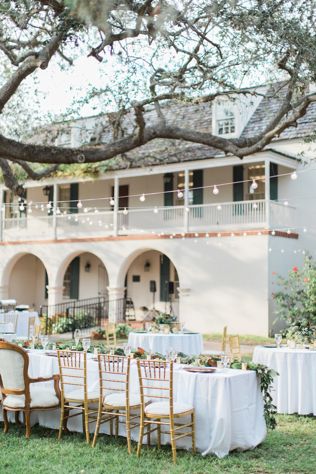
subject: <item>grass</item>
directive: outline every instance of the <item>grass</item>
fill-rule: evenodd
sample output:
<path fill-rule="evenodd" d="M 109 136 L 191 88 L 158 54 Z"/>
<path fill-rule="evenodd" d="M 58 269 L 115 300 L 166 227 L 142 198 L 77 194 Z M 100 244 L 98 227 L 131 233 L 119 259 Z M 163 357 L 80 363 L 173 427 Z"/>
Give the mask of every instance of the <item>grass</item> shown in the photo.
<path fill-rule="evenodd" d="M 241 474 L 269 474 L 283 474 L 312 473 L 316 471 L 316 420 L 312 417 L 284 416 L 278 415 L 278 428 L 274 432 L 270 432 L 262 445 L 253 450 L 244 452 L 234 452 L 222 460 L 212 456 L 203 457 L 199 454 L 193 455 L 188 452 L 179 451 L 177 466 L 173 465 L 171 461 L 171 452 L 169 447 L 164 447 L 160 450 L 153 448 L 144 448 L 140 460 L 136 456 L 134 443 L 132 456 L 127 454 L 125 442 L 123 438 L 114 439 L 108 436 L 101 435 L 95 449 L 86 445 L 82 435 L 78 434 L 65 435 L 60 443 L 56 440 L 56 431 L 37 427 L 33 428 L 31 439 L 27 441 L 23 436 L 23 432 L 11 424 L 9 434 L 0 433 L 0 470 L 1 474 L 117 474 L 126 474 L 132 472 L 139 474 L 220 474 L 224 473 Z"/>
<path fill-rule="evenodd" d="M 270 338 L 261 336 L 249 335 L 241 335 L 239 336 L 240 342 L 240 344 L 245 345 L 253 345 L 253 346 L 261 344 L 270 344 L 275 342 L 274 338 Z M 221 342 L 222 340 L 222 334 L 220 333 L 212 333 L 210 334 L 203 334 L 203 337 L 204 341 L 217 342 Z"/>

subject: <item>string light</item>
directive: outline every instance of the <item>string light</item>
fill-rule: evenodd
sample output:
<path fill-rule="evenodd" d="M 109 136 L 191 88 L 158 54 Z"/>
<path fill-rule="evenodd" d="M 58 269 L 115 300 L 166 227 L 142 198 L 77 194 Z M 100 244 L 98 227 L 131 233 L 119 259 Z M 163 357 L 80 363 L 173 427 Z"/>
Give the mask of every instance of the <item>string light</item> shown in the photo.
<path fill-rule="evenodd" d="M 177 195 L 178 199 L 182 199 L 184 197 L 184 193 L 180 190 L 178 190 Z"/>
<path fill-rule="evenodd" d="M 258 184 L 255 179 L 253 179 L 250 187 L 252 188 L 250 189 L 256 190 L 258 188 Z"/>
<path fill-rule="evenodd" d="M 158 213 L 158 209 L 156 205 L 153 211 L 156 215 Z"/>
<path fill-rule="evenodd" d="M 214 184 L 213 190 L 214 191 L 212 191 L 214 195 L 218 195 L 219 194 L 219 190 L 217 186 L 215 185 Z"/>
<path fill-rule="evenodd" d="M 113 197 L 111 197 L 110 201 L 110 205 L 113 206 L 115 205 L 115 201 Z"/>
<path fill-rule="evenodd" d="M 126 207 L 125 207 L 123 211 L 123 215 L 127 215 L 128 213 L 128 211 Z"/>
<path fill-rule="evenodd" d="M 293 171 L 290 176 L 292 180 L 296 180 L 298 177 L 297 172 L 295 171 Z"/>
<path fill-rule="evenodd" d="M 145 194 L 142 194 L 139 198 L 140 201 L 143 202 L 146 200 Z"/>
<path fill-rule="evenodd" d="M 77 206 L 78 209 L 81 209 L 83 206 L 82 202 L 80 201 L 78 201 Z"/>
<path fill-rule="evenodd" d="M 221 205 L 217 205 L 217 209 L 218 211 L 222 210 L 222 206 Z"/>

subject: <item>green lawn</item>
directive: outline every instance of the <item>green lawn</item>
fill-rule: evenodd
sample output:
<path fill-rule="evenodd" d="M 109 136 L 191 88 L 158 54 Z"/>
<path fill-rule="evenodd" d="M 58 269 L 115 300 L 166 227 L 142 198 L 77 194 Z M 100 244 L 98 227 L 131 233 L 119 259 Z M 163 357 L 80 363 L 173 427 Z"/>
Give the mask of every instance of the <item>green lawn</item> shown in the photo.
<path fill-rule="evenodd" d="M 240 340 L 240 344 L 245 345 L 251 345 L 268 344 L 275 343 L 274 338 L 270 338 L 266 337 L 251 335 L 240 335 L 239 338 Z M 203 334 L 203 338 L 205 341 L 216 342 L 221 342 L 222 340 L 222 334 L 218 333 L 212 333 L 210 334 Z"/>
<path fill-rule="evenodd" d="M 178 451 L 178 465 L 172 466 L 170 449 L 166 447 L 159 451 L 154 448 L 144 448 L 141 459 L 136 458 L 134 443 L 134 453 L 128 456 L 123 438 L 115 439 L 101 435 L 95 450 L 86 445 L 82 435 L 76 434 L 65 435 L 61 442 L 56 441 L 56 431 L 34 427 L 31 438 L 28 442 L 15 426 L 11 424 L 9 434 L 0 433 L 0 474 L 103 474 L 170 474 L 186 474 L 230 473 L 234 474 L 269 473 L 282 473 L 287 474 L 306 473 L 311 474 L 316 472 L 316 419 L 312 417 L 301 417 L 293 416 L 278 416 L 278 427 L 274 432 L 270 432 L 264 443 L 253 451 L 234 453 L 223 459 L 218 459 L 212 456 L 203 457 L 198 454 L 194 456 L 187 452 Z"/>

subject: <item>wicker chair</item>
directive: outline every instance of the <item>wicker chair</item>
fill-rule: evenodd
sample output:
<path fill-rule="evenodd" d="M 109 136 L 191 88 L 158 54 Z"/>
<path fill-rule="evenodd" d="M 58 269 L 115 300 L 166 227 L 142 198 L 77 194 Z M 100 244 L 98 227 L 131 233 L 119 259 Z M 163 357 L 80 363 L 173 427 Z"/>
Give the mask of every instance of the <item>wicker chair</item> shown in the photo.
<path fill-rule="evenodd" d="M 27 352 L 16 345 L 4 341 L 0 341 L 0 390 L 2 397 L 2 402 L 4 426 L 4 433 L 8 432 L 9 428 L 7 413 L 12 412 L 16 413 L 16 421 L 18 421 L 19 412 L 23 412 L 26 426 L 26 438 L 29 438 L 31 433 L 30 416 L 32 411 L 39 411 L 57 409 L 60 405 L 59 376 L 57 375 L 47 378 L 38 378 L 34 379 L 28 376 L 29 359 Z M 39 384 L 46 381 L 54 381 L 54 388 L 48 388 Z"/>
<path fill-rule="evenodd" d="M 157 443 L 159 448 L 161 443 L 161 427 L 166 425 L 167 429 L 164 433 L 170 434 L 173 462 L 176 463 L 176 440 L 188 436 L 192 437 L 192 451 L 195 452 L 195 414 L 193 406 L 182 403 L 173 402 L 173 363 L 171 360 L 169 368 L 167 361 L 155 360 L 137 360 L 140 387 L 141 403 L 141 408 L 140 429 L 137 455 L 140 457 L 144 435 L 147 435 L 147 441 L 149 446 L 151 433 L 157 431 Z M 190 417 L 190 420 L 183 423 L 177 423 L 178 419 Z M 152 401 L 147 406 L 146 399 Z M 151 425 L 157 425 L 153 429 Z"/>

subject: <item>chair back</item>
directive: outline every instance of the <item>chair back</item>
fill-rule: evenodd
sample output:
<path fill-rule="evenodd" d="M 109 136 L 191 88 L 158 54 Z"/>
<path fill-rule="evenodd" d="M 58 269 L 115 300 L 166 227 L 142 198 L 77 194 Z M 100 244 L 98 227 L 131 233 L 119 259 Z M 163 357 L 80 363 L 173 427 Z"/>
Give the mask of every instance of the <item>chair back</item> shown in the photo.
<path fill-rule="evenodd" d="M 144 410 L 146 402 L 149 401 L 155 402 L 162 401 L 169 402 L 170 413 L 173 414 L 173 361 L 168 362 L 164 360 L 139 360 L 138 358 L 137 362 L 140 390 L 141 401 L 142 409 Z"/>
<path fill-rule="evenodd" d="M 110 394 L 126 392 L 126 405 L 129 406 L 129 390 L 130 368 L 130 358 L 122 356 L 103 354 L 99 354 L 98 357 L 99 377 L 100 399 L 104 401 L 104 397 Z"/>
<path fill-rule="evenodd" d="M 30 317 L 28 320 L 28 338 L 30 339 L 36 336 L 36 327 L 35 323 L 36 319 L 35 317 Z"/>
<path fill-rule="evenodd" d="M 109 323 L 107 326 L 106 330 L 106 334 L 107 346 L 110 347 L 115 347 L 117 343 L 116 336 L 116 325 L 113 323 Z"/>
<path fill-rule="evenodd" d="M 71 399 L 71 391 L 78 390 L 83 390 L 83 396 L 87 398 L 88 389 L 87 386 L 87 355 L 85 351 L 58 350 L 57 352 L 60 378 L 61 392 L 62 398 L 67 398 Z"/>
<path fill-rule="evenodd" d="M 229 339 L 230 353 L 232 358 L 240 360 L 241 358 L 241 354 L 239 336 L 237 335 L 233 336 L 230 336 Z"/>
<path fill-rule="evenodd" d="M 0 389 L 4 399 L 6 395 L 25 395 L 26 404 L 30 399 L 29 390 L 28 369 L 29 363 L 28 354 L 23 349 L 16 345 L 4 341 L 0 341 Z"/>
<path fill-rule="evenodd" d="M 227 339 L 227 326 L 224 326 L 223 330 L 222 339 L 221 347 L 221 351 L 224 352 L 226 351 Z"/>
<path fill-rule="evenodd" d="M 14 311 L 14 312 L 5 313 L 1 313 L 0 316 L 0 334 L 15 334 L 16 332 L 18 313 Z"/>

